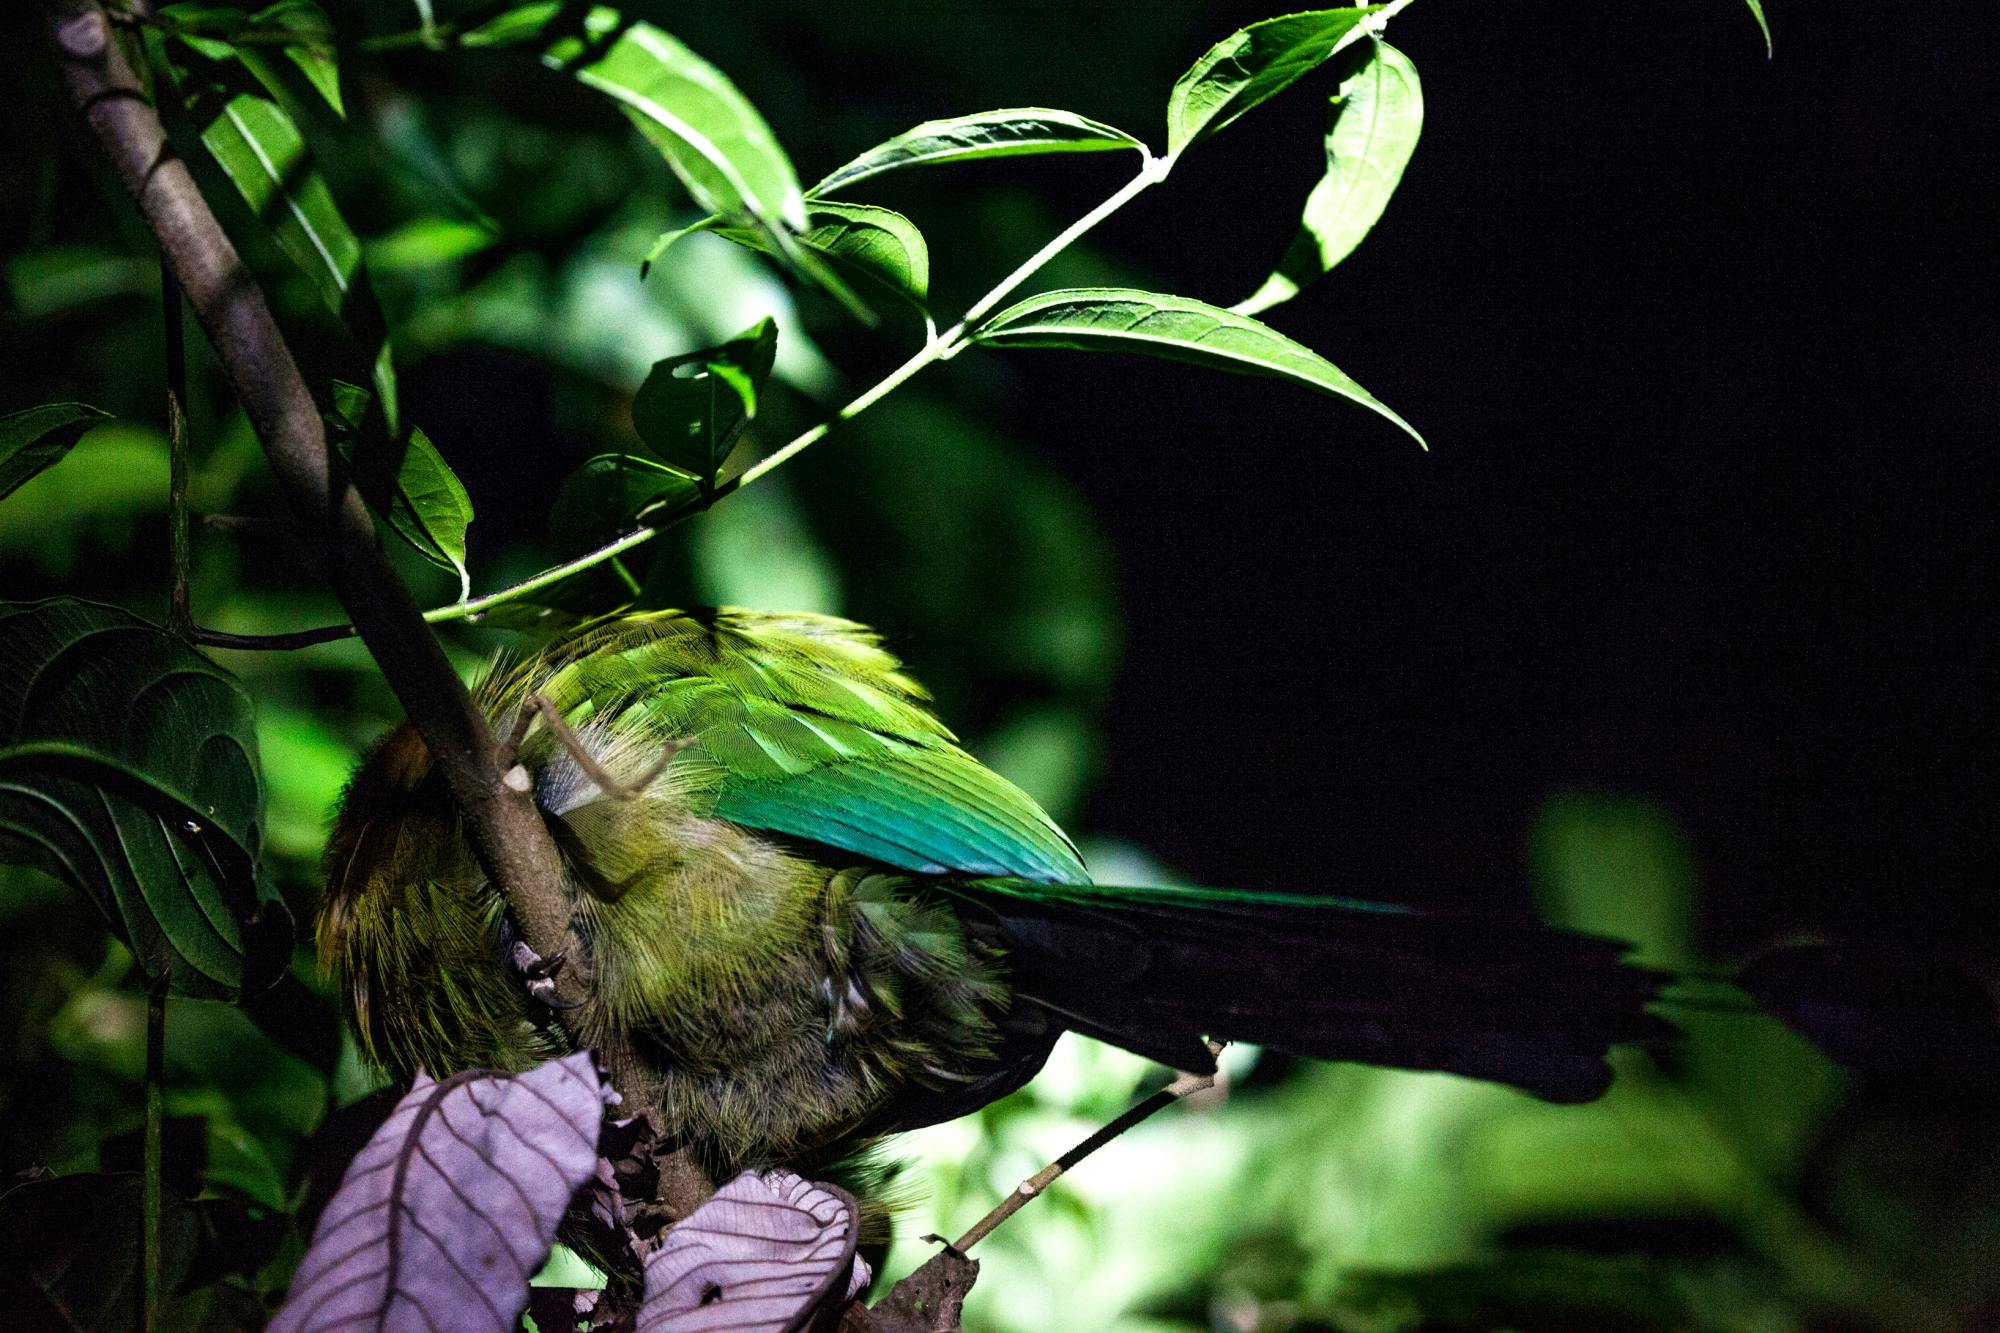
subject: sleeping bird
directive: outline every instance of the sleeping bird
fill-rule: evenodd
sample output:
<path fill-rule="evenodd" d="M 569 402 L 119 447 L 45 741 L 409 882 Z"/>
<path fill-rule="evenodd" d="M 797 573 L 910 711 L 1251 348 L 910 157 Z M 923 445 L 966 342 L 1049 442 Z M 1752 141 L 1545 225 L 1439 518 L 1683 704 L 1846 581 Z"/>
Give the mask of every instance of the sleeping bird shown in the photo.
<path fill-rule="evenodd" d="M 1430 910 L 1295 892 L 1097 885 L 1070 839 L 1025 793 L 969 755 L 931 711 L 925 691 L 867 628 L 836 618 L 727 609 L 618 614 L 491 672 L 476 692 L 498 735 L 517 735 L 516 757 L 562 856 L 575 947 L 559 960 L 536 959 L 516 937 L 503 897 L 482 871 L 424 743 L 405 722 L 374 745 L 347 790 L 329 847 L 317 948 L 346 997 L 365 1055 L 388 1072 L 525 1069 L 616 1030 L 641 1054 L 655 1079 L 655 1118 L 718 1182 L 743 1169 L 784 1166 L 809 1174 L 886 1134 L 963 1115 L 1025 1084 L 1065 1030 L 1100 1039 L 1181 1070 L 1212 1070 L 1211 1042 L 1248 1041 L 1302 1057 L 1441 1071 L 1513 1085 L 1552 1101 L 1589 1100 L 1608 1086 L 1607 1047 L 1665 1030 L 1647 1011 L 1662 978 L 1622 961 L 1623 945 L 1502 915 Z M 556 965 L 580 969 L 594 1002 L 569 1016 L 551 1006 L 547 974 Z"/>

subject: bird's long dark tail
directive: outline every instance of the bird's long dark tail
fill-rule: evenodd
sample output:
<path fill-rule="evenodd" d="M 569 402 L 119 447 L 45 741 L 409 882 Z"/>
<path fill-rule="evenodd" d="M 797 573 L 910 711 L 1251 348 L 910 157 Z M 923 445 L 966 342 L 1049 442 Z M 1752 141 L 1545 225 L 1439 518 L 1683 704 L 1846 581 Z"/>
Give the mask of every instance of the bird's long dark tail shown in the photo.
<path fill-rule="evenodd" d="M 1453 1073 L 1511 1084 L 1553 1101 L 1581 1101 L 1602 1093 L 1612 1077 L 1604 1056 L 1611 1045 L 1666 1035 L 1672 1028 L 1647 1011 L 1665 976 L 1624 962 L 1626 945 L 1510 917 L 1288 895 L 1180 888 L 1127 889 L 991 879 L 953 885 L 969 927 L 1003 951 L 1016 1003 L 1040 1005 L 1066 1026 L 1182 1069 L 1208 1068 L 1204 1038 L 1254 1042 L 1299 1056 Z"/>

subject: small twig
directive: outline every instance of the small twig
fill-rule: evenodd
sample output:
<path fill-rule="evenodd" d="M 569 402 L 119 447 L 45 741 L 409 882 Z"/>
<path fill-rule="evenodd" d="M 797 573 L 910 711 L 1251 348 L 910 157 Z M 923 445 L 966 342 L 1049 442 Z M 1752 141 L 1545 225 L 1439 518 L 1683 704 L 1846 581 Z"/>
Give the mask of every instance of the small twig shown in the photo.
<path fill-rule="evenodd" d="M 1216 1073 L 1197 1074 L 1182 1072 L 1173 1082 L 1137 1103 L 1027 1179 L 951 1245 L 950 1250 L 963 1255 L 1072 1168 L 1110 1142 L 1167 1107 L 1191 1095 L 1215 1087 Z M 1211 1052 L 1219 1054 L 1221 1046 L 1210 1042 Z"/>
<path fill-rule="evenodd" d="M 518 785 L 528 781 L 525 772 L 516 773 L 519 753 L 535 717 L 540 716 L 560 744 L 599 790 L 616 799 L 629 800 L 643 794 L 674 760 L 678 753 L 692 743 L 691 739 L 679 739 L 666 745 L 662 756 L 635 781 L 628 784 L 614 777 L 600 765 L 581 739 L 562 716 L 560 710 L 544 695 L 535 693 L 525 700 L 509 738 L 501 750 L 504 781 Z"/>
<path fill-rule="evenodd" d="M 190 537 L 188 495 L 190 465 L 186 407 L 187 381 L 182 290 L 172 267 L 163 252 L 160 260 L 167 404 L 167 428 L 170 460 L 169 499 L 170 590 L 169 627 L 178 636 L 189 637 L 193 630 L 190 593 Z"/>
<path fill-rule="evenodd" d="M 287 520 L 272 516 L 207 513 L 198 516 L 202 526 L 215 531 L 279 537 L 294 541 L 298 540 L 296 527 Z"/>

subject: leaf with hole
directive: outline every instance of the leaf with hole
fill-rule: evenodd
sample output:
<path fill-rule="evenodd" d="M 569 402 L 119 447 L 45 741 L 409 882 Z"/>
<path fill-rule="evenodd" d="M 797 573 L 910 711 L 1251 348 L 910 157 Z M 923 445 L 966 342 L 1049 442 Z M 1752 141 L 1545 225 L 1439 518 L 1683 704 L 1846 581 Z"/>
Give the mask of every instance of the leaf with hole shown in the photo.
<path fill-rule="evenodd" d="M 392 439 L 368 389 L 336 380 L 333 409 L 325 418 L 335 446 L 352 465 L 356 486 L 394 532 L 429 562 L 454 573 L 459 578 L 461 600 L 470 596 L 470 580 L 466 562 L 466 534 L 475 513 L 462 483 L 421 429 L 410 426 L 400 440 Z"/>
<path fill-rule="evenodd" d="M 758 410 L 758 397 L 774 365 L 777 336 L 775 322 L 768 318 L 720 346 L 656 362 L 633 400 L 633 424 L 651 452 L 665 464 L 696 477 L 705 488 L 713 488 L 728 454 Z"/>
<path fill-rule="evenodd" d="M 1210 47 L 1173 86 L 1168 103 L 1168 159 L 1174 160 L 1193 144 L 1220 131 L 1238 117 L 1290 86 L 1343 48 L 1380 27 L 1379 16 L 1399 5 L 1321 10 L 1272 18 L 1244 27 Z"/>
<path fill-rule="evenodd" d="M 1179 360 L 1230 371 L 1285 379 L 1359 404 L 1389 420 L 1423 444 L 1422 438 L 1411 426 L 1325 358 L 1254 319 L 1186 297 L 1119 288 L 1084 288 L 1053 291 L 1026 299 L 992 317 L 973 333 L 974 342 L 997 347 L 1028 347 L 1130 352 Z"/>
<path fill-rule="evenodd" d="M 514 1075 L 478 1070 L 435 1081 L 424 1073 L 355 1158 L 326 1210 L 269 1333 L 306 1333 L 366 1327 L 451 1329 L 459 1333 L 513 1333 L 528 1302 L 530 1277 L 542 1267 L 571 1198 L 596 1168 L 598 1137 L 608 1091 L 587 1051 Z"/>
<path fill-rule="evenodd" d="M 290 959 L 291 924 L 283 905 L 258 882 L 262 788 L 251 699 L 238 680 L 164 630 L 116 608 L 72 599 L 0 604 L 0 859 L 34 865 L 88 894 L 152 979 L 168 973 L 177 994 L 230 999 L 274 981 Z"/>
<path fill-rule="evenodd" d="M 26 482 L 62 459 L 85 433 L 110 418 L 110 414 L 88 405 L 74 402 L 46 404 L 0 416 L 0 498 L 4 498 Z"/>
<path fill-rule="evenodd" d="M 586 461 L 563 482 L 549 516 L 550 541 L 564 559 L 591 551 L 630 531 L 642 514 L 673 511 L 698 502 L 702 489 L 694 477 L 646 458 L 625 454 L 601 454 Z"/>
<path fill-rule="evenodd" d="M 867 1267 L 856 1258 L 858 1209 L 852 1196 L 834 1186 L 807 1181 L 788 1170 L 742 1172 L 670 1232 L 645 1263 L 645 1295 L 638 1322 L 644 1328 L 789 1330 L 810 1327 L 815 1314 L 831 1315 L 867 1285 Z"/>
<path fill-rule="evenodd" d="M 1128 150 L 1146 152 L 1144 144 L 1124 131 L 1068 111 L 1044 108 L 1006 108 L 925 122 L 870 149 L 828 174 L 810 192 L 814 198 L 828 195 L 869 177 L 911 167 L 1012 156 Z"/>
<path fill-rule="evenodd" d="M 1251 297 L 1233 307 L 1240 314 L 1256 314 L 1290 298 L 1350 255 L 1382 216 L 1416 147 L 1423 119 L 1422 85 L 1409 58 L 1385 42 L 1372 42 L 1358 71 L 1341 83 L 1326 141 L 1327 171 L 1305 201 L 1302 228 L 1276 269 Z"/>

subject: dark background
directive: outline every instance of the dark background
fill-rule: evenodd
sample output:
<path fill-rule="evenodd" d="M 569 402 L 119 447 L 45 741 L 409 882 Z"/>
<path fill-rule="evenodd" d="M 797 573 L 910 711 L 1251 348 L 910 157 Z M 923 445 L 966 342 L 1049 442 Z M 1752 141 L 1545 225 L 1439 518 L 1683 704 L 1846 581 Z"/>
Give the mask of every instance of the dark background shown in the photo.
<path fill-rule="evenodd" d="M 1795 928 L 1971 946 L 1993 938 L 1990 655 L 1996 349 L 1994 63 L 2000 14 L 1987 5 L 1773 4 L 1774 60 L 1735 3 L 1687 6 L 1415 5 L 1394 27 L 1425 79 L 1425 136 L 1384 222 L 1349 261 L 1269 320 L 1342 366 L 1427 434 L 1427 455 L 1372 417 L 1257 382 L 1074 354 L 1005 360 L 1000 408 L 1013 432 L 1085 491 L 1116 549 L 1127 624 L 1126 657 L 1111 700 L 1106 769 L 1084 823 L 1130 836 L 1201 879 L 1406 896 L 1516 892 L 1532 810 L 1550 790 L 1578 786 L 1651 794 L 1684 822 L 1704 868 L 1715 943 L 1731 949 Z M 1215 35 L 1268 11 L 1236 3 L 1166 14 L 1147 6 L 1019 6 L 952 24 L 927 5 L 866 5 L 842 21 L 936 29 L 933 61 L 836 66 L 913 118 L 978 102 L 985 66 L 1014 80 L 989 100 L 1061 104 L 1146 133 L 1164 83 Z M 1294 94 L 1269 103 L 1099 232 L 1102 247 L 1174 290 L 1227 303 L 1257 285 L 1317 170 L 1322 97 Z M 1059 218 L 1088 206 L 1114 177 L 1058 164 L 1041 181 Z M 764 41 L 824 59 L 824 39 L 773 20 Z M 1123 42 L 1159 47 L 1157 69 L 1089 60 Z M 816 126 L 783 122 L 780 134 L 812 145 Z"/>

